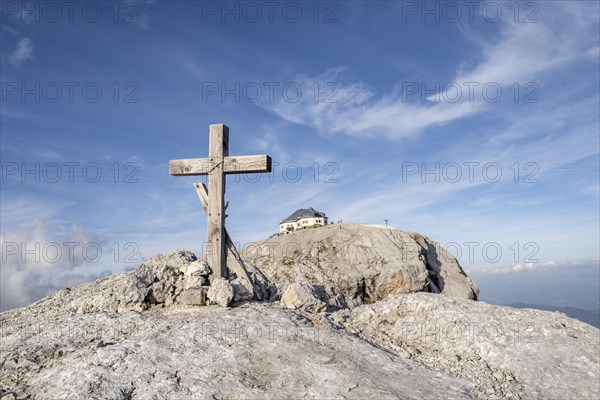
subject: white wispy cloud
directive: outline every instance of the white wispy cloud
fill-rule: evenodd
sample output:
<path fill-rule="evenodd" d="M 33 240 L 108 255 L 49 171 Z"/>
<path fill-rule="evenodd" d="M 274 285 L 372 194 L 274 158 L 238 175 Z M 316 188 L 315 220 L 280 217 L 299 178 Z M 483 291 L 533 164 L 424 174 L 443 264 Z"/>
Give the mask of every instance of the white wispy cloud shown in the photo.
<path fill-rule="evenodd" d="M 304 96 L 295 102 L 282 100 L 263 106 L 287 121 L 312 127 L 324 135 L 339 134 L 366 137 L 384 137 L 393 139 L 417 135 L 429 127 L 442 125 L 488 111 L 492 108 L 494 113 L 499 113 L 499 108 L 484 97 L 483 87 L 488 84 L 498 85 L 505 95 L 516 81 L 522 84 L 542 80 L 557 70 L 566 68 L 576 61 L 592 58 L 597 52 L 597 11 L 585 12 L 585 6 L 558 4 L 548 4 L 544 18 L 535 24 L 517 23 L 508 18 L 501 21 L 497 38 L 475 41 L 480 45 L 481 61 L 470 69 L 459 68 L 453 80 L 462 90 L 460 97 L 455 101 L 455 85 L 438 94 L 429 96 L 426 102 L 416 103 L 406 101 L 405 93 L 398 90 L 383 94 L 377 93 L 359 78 L 351 78 L 345 68 L 334 68 L 316 76 L 298 76 L 296 82 L 306 89 L 311 88 L 314 82 L 321 82 L 320 101 L 314 101 L 313 96 Z M 332 103 L 323 99 L 328 93 L 327 82 L 333 82 L 337 89 L 331 97 Z M 475 86 L 472 97 L 469 92 Z"/>
<path fill-rule="evenodd" d="M 553 269 L 563 269 L 582 266 L 596 266 L 600 267 L 600 260 L 588 260 L 584 261 L 552 261 L 532 263 L 517 263 L 511 266 L 505 267 L 485 268 L 477 270 L 479 273 L 488 274 L 503 274 L 516 273 L 524 271 L 544 270 Z"/>
<path fill-rule="evenodd" d="M 10 54 L 9 59 L 12 64 L 16 66 L 20 66 L 21 65 L 28 60 L 33 60 L 33 42 L 28 38 L 23 38 L 18 43 L 15 50 Z"/>
<path fill-rule="evenodd" d="M 110 271 L 85 275 L 74 271 L 96 255 L 81 250 L 88 244 L 100 245 L 98 238 L 77 226 L 73 226 L 69 234 L 63 237 L 57 237 L 52 234 L 47 224 L 43 220 L 37 219 L 23 229 L 18 229 L 2 232 L 0 239 L 0 255 L 2 262 L 0 285 L 0 311 L 26 305 L 55 292 L 69 285 L 76 284 L 95 279 L 102 275 L 108 275 Z"/>
<path fill-rule="evenodd" d="M 33 118 L 33 114 L 23 111 L 14 109 L 14 108 L 9 106 L 11 105 L 7 103 L 5 103 L 0 111 L 0 116 L 4 119 L 9 119 L 7 118 L 24 120 Z"/>
<path fill-rule="evenodd" d="M 312 127 L 324 135 L 341 134 L 375 138 L 383 136 L 391 139 L 419 134 L 428 127 L 483 113 L 492 114 L 498 120 L 497 125 L 488 127 L 478 142 L 450 141 L 445 149 L 434 156 L 440 161 L 451 161 L 459 163 L 477 161 L 482 165 L 492 162 L 499 163 L 506 170 L 517 161 L 522 163 L 534 160 L 541 174 L 598 153 L 598 98 L 581 97 L 582 81 L 562 91 L 561 97 L 546 93 L 542 102 L 534 106 L 510 107 L 485 103 L 479 95 L 473 102 L 443 103 L 407 104 L 398 93 L 379 95 L 359 79 L 350 79 L 346 69 L 336 68 L 312 78 L 302 77 L 296 81 L 307 86 L 312 82 L 338 82 L 340 91 L 336 94 L 337 103 L 314 102 L 309 96 L 297 103 L 277 102 L 270 110 L 287 121 Z M 594 23 L 594 12 L 586 14 L 577 5 L 548 5 L 546 15 L 536 24 L 518 24 L 507 19 L 494 40 L 477 40 L 482 56 L 478 64 L 467 70 L 460 69 L 455 76 L 455 82 L 494 82 L 505 88 L 517 82 L 556 80 L 556 76 L 569 75 L 569 70 L 575 62 L 590 63 L 586 57 L 592 44 L 597 42 L 597 17 Z M 486 182 L 479 177 L 476 182 L 465 184 L 466 174 L 459 183 L 442 182 L 433 185 L 407 184 L 397 175 L 388 176 L 386 183 L 379 186 L 372 184 L 368 194 L 363 193 L 359 199 L 341 206 L 337 213 L 346 218 L 358 215 L 365 219 L 374 218 L 381 214 L 378 204 L 386 204 L 386 213 L 390 215 L 408 215 L 412 211 L 443 202 L 460 191 L 471 189 Z M 378 168 L 389 171 L 399 168 L 395 160 L 381 160 L 377 166 L 370 166 L 366 175 L 379 176 Z M 401 187 L 402 191 L 390 190 L 389 187 Z"/>
<path fill-rule="evenodd" d="M 3 193 L 2 198 L 2 211 L 1 216 L 3 229 L 12 229 L 31 223 L 33 218 L 38 218 L 46 221 L 56 219 L 60 217 L 64 209 L 72 205 L 74 201 L 66 200 L 54 200 L 44 196 L 24 194 L 18 197 Z M 8 188 L 8 183 L 2 183 L 7 185 Z"/>
<path fill-rule="evenodd" d="M 318 100 L 312 95 L 304 95 L 296 102 L 282 100 L 263 106 L 280 117 L 291 122 L 312 127 L 324 135 L 341 133 L 354 136 L 398 138 L 416 135 L 428 127 L 445 123 L 474 114 L 481 107 L 479 104 L 466 102 L 459 104 L 444 103 L 430 104 L 412 104 L 403 99 L 401 93 L 396 92 L 377 97 L 376 93 L 365 83 L 357 79 L 347 78 L 344 68 L 334 68 L 316 77 L 298 76 L 295 80 L 306 94 L 316 81 L 321 83 Z"/>
<path fill-rule="evenodd" d="M 9 34 L 15 36 L 19 34 L 18 30 L 9 26 L 5 24 L 1 24 L 0 27 L 0 31 L 3 31 L 9 33 Z"/>
<path fill-rule="evenodd" d="M 498 84 L 505 91 L 517 82 L 522 85 L 530 81 L 540 83 L 547 79 L 549 74 L 568 67 L 573 63 L 594 54 L 597 50 L 598 35 L 597 31 L 598 11 L 583 4 L 576 4 L 565 2 L 556 2 L 544 6 L 544 12 L 537 23 L 528 23 L 516 22 L 510 19 L 503 19 L 500 31 L 500 39 L 494 42 L 478 41 L 481 47 L 482 61 L 469 71 L 460 70 L 454 80 L 462 85 L 468 81 L 483 85 L 491 83 Z M 481 97 L 483 91 L 475 90 L 475 95 Z M 466 31 L 467 36 L 472 31 Z"/>
<path fill-rule="evenodd" d="M 594 46 L 596 47 L 592 47 L 585 52 L 585 55 L 591 59 L 595 61 L 600 61 L 600 46 Z"/>

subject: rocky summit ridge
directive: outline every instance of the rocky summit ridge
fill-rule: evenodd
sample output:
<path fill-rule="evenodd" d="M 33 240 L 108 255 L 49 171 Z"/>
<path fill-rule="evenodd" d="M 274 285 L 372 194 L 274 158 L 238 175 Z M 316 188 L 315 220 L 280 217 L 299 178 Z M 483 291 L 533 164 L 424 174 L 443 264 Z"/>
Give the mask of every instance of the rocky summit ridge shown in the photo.
<path fill-rule="evenodd" d="M 439 245 L 422 235 L 399 230 L 352 224 L 339 224 L 266 239 L 241 251 L 255 288 L 252 299 L 234 276 L 209 282 L 210 267 L 183 249 L 148 259 L 136 269 L 62 291 L 25 307 L 0 313 L 0 394 L 3 399 L 295 399 L 299 398 L 330 399 L 400 398 L 405 399 L 492 398 L 531 399 L 584 399 L 600 397 L 600 330 L 561 313 L 496 306 L 477 301 L 479 291 L 454 258 L 442 251 Z"/>
<path fill-rule="evenodd" d="M 309 283 L 328 295 L 323 297 L 327 304 L 336 308 L 349 308 L 382 300 L 391 295 L 418 292 L 430 292 L 477 300 L 479 292 L 477 285 L 466 275 L 455 258 L 440 245 L 421 234 L 392 228 L 355 224 L 335 224 L 316 229 L 298 231 L 293 234 L 274 236 L 247 246 L 241 251 L 245 260 L 263 273 L 268 279 L 283 286 Z"/>

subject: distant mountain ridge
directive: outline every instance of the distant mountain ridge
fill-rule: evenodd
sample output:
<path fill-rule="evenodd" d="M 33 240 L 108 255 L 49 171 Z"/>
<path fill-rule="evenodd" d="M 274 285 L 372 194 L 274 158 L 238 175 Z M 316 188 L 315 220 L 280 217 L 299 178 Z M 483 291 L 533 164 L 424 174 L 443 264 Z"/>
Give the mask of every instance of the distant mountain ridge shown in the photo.
<path fill-rule="evenodd" d="M 538 304 L 530 304 L 519 302 L 509 303 L 504 305 L 515 308 L 528 308 L 549 311 L 556 311 L 564 313 L 570 317 L 578 320 L 598 328 L 600 328 L 600 309 L 594 310 L 589 310 L 578 308 L 565 306 L 565 307 L 554 306 Z"/>

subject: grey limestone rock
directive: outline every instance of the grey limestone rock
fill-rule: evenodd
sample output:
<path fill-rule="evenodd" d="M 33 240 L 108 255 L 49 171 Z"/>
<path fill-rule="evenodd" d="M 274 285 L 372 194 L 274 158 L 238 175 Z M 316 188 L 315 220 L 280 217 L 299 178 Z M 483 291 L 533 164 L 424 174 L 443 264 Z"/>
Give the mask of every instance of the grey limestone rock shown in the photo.
<path fill-rule="evenodd" d="M 195 260 L 188 264 L 182 265 L 179 269 L 183 274 L 183 289 L 194 288 L 200 287 L 208 284 L 208 277 L 211 272 L 210 268 L 206 262 L 198 260 Z"/>
<path fill-rule="evenodd" d="M 195 287 L 193 288 L 184 289 L 178 296 L 176 301 L 178 304 L 202 306 L 207 305 L 207 297 L 208 287 Z"/>
<path fill-rule="evenodd" d="M 428 293 L 415 293 L 393 296 L 373 304 L 360 306 L 350 311 L 344 310 L 332 315 L 331 319 L 342 325 L 348 330 L 405 358 L 414 360 L 433 369 L 474 383 L 476 396 L 481 397 L 537 399 L 541 398 L 562 399 L 570 398 L 584 399 L 600 397 L 600 356 L 599 351 L 600 333 L 598 329 L 560 313 L 528 309 L 517 309 Z"/>
<path fill-rule="evenodd" d="M 160 399 L 199 398 L 238 399 L 325 398 L 480 399 L 599 398 L 600 362 L 600 330 L 559 313 L 496 306 L 476 301 L 478 290 L 453 258 L 443 256 L 437 245 L 422 235 L 392 229 L 343 224 L 330 226 L 277 238 L 281 250 L 268 261 L 259 250 L 271 245 L 264 241 L 246 253 L 252 255 L 246 266 L 253 283 L 255 300 L 281 299 L 281 302 L 235 302 L 235 280 L 216 279 L 206 287 L 209 268 L 190 252 L 179 250 L 144 261 L 137 269 L 59 292 L 29 306 L 0 313 L 0 397 L 10 399 Z"/>
<path fill-rule="evenodd" d="M 74 288 L 69 288 L 62 290 L 55 295 L 41 300 L 36 303 L 46 308 L 69 312 L 76 312 L 81 314 L 105 311 L 115 312 L 140 311 L 156 305 L 163 305 L 168 306 L 174 303 L 184 287 L 184 274 L 179 270 L 197 260 L 195 255 L 189 251 L 177 250 L 166 254 L 159 254 L 145 261 L 138 267 L 131 271 L 112 275 L 93 282 L 87 283 Z"/>
<path fill-rule="evenodd" d="M 317 293 L 313 285 L 305 281 L 294 283 L 288 286 L 281 298 L 281 304 L 289 308 L 302 310 L 314 313 L 318 313 L 326 310 L 327 306 L 326 302 L 323 301 Z"/>
<path fill-rule="evenodd" d="M 232 286 L 228 280 L 221 278 L 216 278 L 211 284 L 208 290 L 207 297 L 212 304 L 217 304 L 223 307 L 226 307 L 230 304 L 234 297 L 234 290 Z"/>
<path fill-rule="evenodd" d="M 253 264 L 272 282 L 284 287 L 293 283 L 303 281 L 332 288 L 344 297 L 344 303 L 352 307 L 381 300 L 390 295 L 424 291 L 477 300 L 479 290 L 475 283 L 465 274 L 455 258 L 437 243 L 418 233 L 406 232 L 399 229 L 345 223 L 300 231 L 293 234 L 276 236 L 247 246 L 241 252 L 244 259 Z"/>
<path fill-rule="evenodd" d="M 235 308 L 174 306 L 139 312 L 111 313 L 105 312 L 82 314 L 50 311 L 41 305 L 0 313 L 0 322 L 3 327 L 2 351 L 0 355 L 0 396 L 11 393 L 18 399 L 140 399 L 265 399 L 310 398 L 385 399 L 389 398 L 420 399 L 442 398 L 463 399 L 472 398 L 471 383 L 429 369 L 411 360 L 405 360 L 329 324 L 307 318 L 299 312 L 278 307 L 270 303 L 252 302 Z"/>

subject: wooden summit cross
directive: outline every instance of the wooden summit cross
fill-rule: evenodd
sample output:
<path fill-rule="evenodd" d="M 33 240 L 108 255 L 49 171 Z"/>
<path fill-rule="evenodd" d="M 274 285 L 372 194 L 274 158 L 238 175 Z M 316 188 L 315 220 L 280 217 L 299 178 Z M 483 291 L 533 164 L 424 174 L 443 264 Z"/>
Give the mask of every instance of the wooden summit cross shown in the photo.
<path fill-rule="evenodd" d="M 271 158 L 267 155 L 241 156 L 229 156 L 229 128 L 223 124 L 211 124 L 209 138 L 209 157 L 205 158 L 170 160 L 169 167 L 169 175 L 180 176 L 208 175 L 208 193 L 205 184 L 194 183 L 195 187 L 208 218 L 208 237 L 205 255 L 205 260 L 212 269 L 211 283 L 216 276 L 227 279 L 229 274 L 227 254 L 231 256 L 229 265 L 242 281 L 249 281 L 243 283 L 247 289 L 252 290 L 252 286 L 240 257 L 224 227 L 225 219 L 225 209 L 224 196 L 226 183 L 225 174 L 271 172 Z"/>

